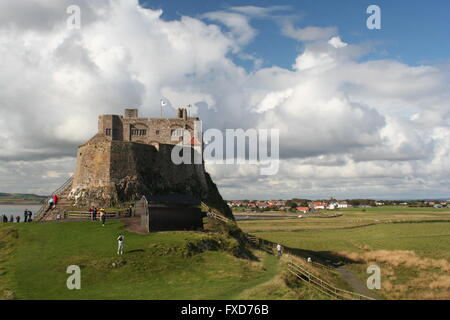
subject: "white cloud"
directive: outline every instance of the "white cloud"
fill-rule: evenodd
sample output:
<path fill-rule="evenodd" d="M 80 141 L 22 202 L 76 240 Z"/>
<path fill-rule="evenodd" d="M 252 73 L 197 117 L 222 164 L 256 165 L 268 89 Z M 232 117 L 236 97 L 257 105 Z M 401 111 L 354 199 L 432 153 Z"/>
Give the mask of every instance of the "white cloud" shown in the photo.
<path fill-rule="evenodd" d="M 337 27 L 316 27 L 312 26 L 303 28 L 295 28 L 293 24 L 289 21 L 282 24 L 282 34 L 291 38 L 295 39 L 299 41 L 314 41 L 319 40 L 328 39 L 333 36 L 337 33 Z"/>
<path fill-rule="evenodd" d="M 232 11 L 247 15 L 248 16 L 258 18 L 266 18 L 280 12 L 282 12 L 282 13 L 293 9 L 289 6 L 285 5 L 277 5 L 265 7 L 260 7 L 248 5 L 246 6 L 235 6 L 230 8 L 229 10 Z"/>
<path fill-rule="evenodd" d="M 214 12 L 210 12 L 203 15 L 204 18 L 214 21 L 217 21 L 222 23 L 230 29 L 231 34 L 236 40 L 239 45 L 244 45 L 248 43 L 253 40 L 257 33 L 255 29 L 250 26 L 248 17 L 242 14 L 223 11 L 218 11 Z"/>
<path fill-rule="evenodd" d="M 159 98 L 166 97 L 174 108 L 188 104 L 194 105 L 193 112 L 203 119 L 205 128 L 280 128 L 281 159 L 279 175 L 269 177 L 259 176 L 258 168 L 250 165 L 234 166 L 206 166 L 227 198 L 253 197 L 332 196 L 431 196 L 449 192 L 450 162 L 450 121 L 449 70 L 438 66 L 412 66 L 392 60 L 360 60 L 367 47 L 343 42 L 334 28 L 317 28 L 313 26 L 290 30 L 307 42 L 289 70 L 275 66 L 247 71 L 233 62 L 233 53 L 252 59 L 243 49 L 258 33 L 249 23 L 251 18 L 267 18 L 273 12 L 283 12 L 284 8 L 236 7 L 210 16 L 212 21 L 184 16 L 170 22 L 161 19 L 161 10 L 142 9 L 134 0 L 101 0 L 93 2 L 79 1 L 88 18 L 80 30 L 66 30 L 65 25 L 65 6 L 69 1 L 36 1 L 22 12 L 23 5 L 11 0 L 2 2 L 0 7 L 9 4 L 8 15 L 0 19 L 0 53 L 2 57 L 0 79 L 0 191 L 50 192 L 73 171 L 76 147 L 95 133 L 99 113 L 121 113 L 124 107 L 139 106 L 142 116 L 159 116 Z M 43 184 L 43 172 L 50 184 Z M 228 26 L 225 31 L 215 21 Z"/>
<path fill-rule="evenodd" d="M 267 94 L 261 102 L 257 106 L 255 111 L 261 113 L 275 108 L 285 101 L 287 99 L 293 94 L 293 89 L 289 88 L 283 91 L 271 92 Z"/>
<path fill-rule="evenodd" d="M 327 42 L 335 48 L 343 48 L 347 46 L 349 44 L 342 42 L 342 41 L 339 36 L 334 36 L 336 37 L 333 37 Z"/>

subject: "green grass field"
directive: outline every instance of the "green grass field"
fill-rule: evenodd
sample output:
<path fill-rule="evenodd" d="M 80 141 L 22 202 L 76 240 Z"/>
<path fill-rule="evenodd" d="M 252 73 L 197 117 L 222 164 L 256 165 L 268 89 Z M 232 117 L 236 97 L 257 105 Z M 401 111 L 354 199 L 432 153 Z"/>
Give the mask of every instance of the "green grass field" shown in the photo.
<path fill-rule="evenodd" d="M 301 283 L 289 280 L 286 276 L 286 261 L 256 250 L 251 250 L 256 259 L 237 258 L 238 241 L 223 231 L 218 232 L 161 232 L 142 235 L 125 231 L 123 222 L 110 220 L 104 228 L 97 222 L 81 221 L 77 222 L 0 224 L 0 299 L 327 299 L 327 297 Z M 369 208 L 365 211 L 343 210 L 343 216 L 335 218 L 313 218 L 239 221 L 238 225 L 245 231 L 307 254 L 342 265 L 364 284 L 367 278 L 366 267 L 372 263 L 380 266 L 382 273 L 382 288 L 375 296 L 390 299 L 450 299 L 450 212 L 441 209 L 407 208 Z M 311 272 L 342 289 L 352 290 L 351 284 L 339 272 L 312 268 Z M 77 264 L 81 269 L 81 290 L 68 290 L 66 267 Z M 125 254 L 119 257 L 116 253 L 116 239 L 119 234 L 126 235 Z"/>
<path fill-rule="evenodd" d="M 349 229 L 322 230 L 284 231 L 252 233 L 257 236 L 271 241 L 278 242 L 290 247 L 299 248 L 316 251 L 344 251 L 348 250 L 352 251 L 361 252 L 368 250 L 413 250 L 421 256 L 430 258 L 441 257 L 450 260 L 450 221 L 446 223 L 406 223 L 377 225 L 365 227 Z"/>
<path fill-rule="evenodd" d="M 346 264 L 345 268 L 357 274 L 361 281 L 365 281 L 368 276 L 365 269 L 371 264 L 378 264 L 384 274 L 381 295 L 387 298 L 400 299 L 406 298 L 417 299 L 450 299 L 450 278 L 447 273 L 450 269 L 450 212 L 445 209 L 421 208 L 382 207 L 368 209 L 364 212 L 353 209 L 342 210 L 344 216 L 336 218 L 318 218 L 240 221 L 239 225 L 243 230 L 265 239 L 276 242 L 292 248 L 307 250 L 320 256 Z"/>
<path fill-rule="evenodd" d="M 450 221 L 450 209 L 414 208 L 395 206 L 385 206 L 387 207 L 369 208 L 362 212 L 361 209 L 348 209 L 325 211 L 329 216 L 338 212 L 343 214 L 343 216 L 330 218 L 302 218 L 255 220 L 240 220 L 239 225 L 244 231 L 249 232 L 284 231 L 297 231 L 314 229 L 315 230 L 325 230 L 347 228 L 377 224 L 397 222 L 442 221 Z"/>
<path fill-rule="evenodd" d="M 268 255 L 261 256 L 260 263 L 235 257 L 225 250 L 206 250 L 189 255 L 188 244 L 210 239 L 220 240 L 228 246 L 233 246 L 233 240 L 204 232 L 164 232 L 141 235 L 123 231 L 123 223 L 110 221 L 103 229 L 98 222 L 78 222 L 29 224 L 0 224 L 0 289 L 17 299 L 234 299 L 245 291 L 268 281 L 277 274 L 277 263 L 275 257 Z M 77 265 L 81 267 L 81 290 L 68 290 L 66 286 L 67 275 L 66 268 L 70 265 Z M 125 253 L 121 258 L 116 255 L 116 238 L 121 232 L 126 236 Z M 112 267 L 113 262 L 120 267 Z"/>

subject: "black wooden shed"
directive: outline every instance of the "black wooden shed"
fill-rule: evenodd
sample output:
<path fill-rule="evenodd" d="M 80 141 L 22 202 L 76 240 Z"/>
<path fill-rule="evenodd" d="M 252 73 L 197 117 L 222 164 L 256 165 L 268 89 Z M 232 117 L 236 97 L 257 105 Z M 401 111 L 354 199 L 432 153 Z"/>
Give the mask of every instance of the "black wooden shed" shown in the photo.
<path fill-rule="evenodd" d="M 148 232 L 155 231 L 188 230 L 198 230 L 203 229 L 203 215 L 200 208 L 200 201 L 194 197 L 189 195 L 175 194 L 169 194 L 167 195 L 154 195 L 144 196 L 136 205 L 136 212 L 139 212 L 141 217 L 141 227 Z"/>

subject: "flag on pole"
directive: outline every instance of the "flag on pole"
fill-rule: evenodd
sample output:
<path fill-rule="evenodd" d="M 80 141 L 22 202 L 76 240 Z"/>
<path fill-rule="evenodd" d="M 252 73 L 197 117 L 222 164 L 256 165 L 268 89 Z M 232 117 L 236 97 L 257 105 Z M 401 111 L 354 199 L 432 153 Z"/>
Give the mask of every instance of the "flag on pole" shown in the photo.
<path fill-rule="evenodd" d="M 163 106 L 166 106 L 167 104 L 167 103 L 164 99 L 160 99 L 161 107 L 161 119 L 162 117 L 163 111 L 162 113 Z"/>

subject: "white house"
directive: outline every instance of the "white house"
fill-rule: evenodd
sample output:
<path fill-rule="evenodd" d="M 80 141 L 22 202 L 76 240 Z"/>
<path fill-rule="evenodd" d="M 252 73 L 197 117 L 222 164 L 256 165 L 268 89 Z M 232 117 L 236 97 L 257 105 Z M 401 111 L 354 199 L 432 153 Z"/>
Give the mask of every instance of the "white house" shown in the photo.
<path fill-rule="evenodd" d="M 348 203 L 345 201 L 341 202 L 338 202 L 337 204 L 337 208 L 341 209 L 342 208 L 348 208 Z"/>
<path fill-rule="evenodd" d="M 332 203 L 328 203 L 327 208 L 329 210 L 333 210 L 339 207 L 339 204 L 336 202 L 330 202 Z"/>

